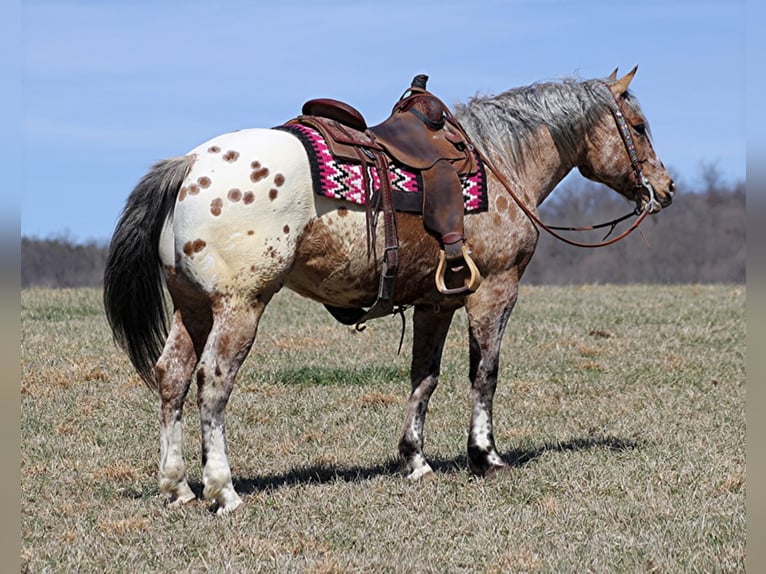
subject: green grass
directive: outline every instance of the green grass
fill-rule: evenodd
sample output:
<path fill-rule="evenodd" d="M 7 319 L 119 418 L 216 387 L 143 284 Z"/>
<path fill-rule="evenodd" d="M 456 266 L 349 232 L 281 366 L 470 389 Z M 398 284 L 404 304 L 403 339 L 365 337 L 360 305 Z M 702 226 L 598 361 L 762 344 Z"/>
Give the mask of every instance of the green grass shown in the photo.
<path fill-rule="evenodd" d="M 466 467 L 465 448 L 469 410 L 466 319 L 462 312 L 457 315 L 445 349 L 441 381 L 429 408 L 425 449 L 436 471 L 434 478 L 412 484 L 401 476 L 395 454 L 408 389 L 410 324 L 399 356 L 400 319 L 379 319 L 360 334 L 335 322 L 321 307 L 287 292 L 278 295 L 266 311 L 255 346 L 243 368 L 227 413 L 230 459 L 236 485 L 246 504 L 231 516 L 216 517 L 204 501 L 178 509 L 165 508 L 156 487 L 158 440 L 156 401 L 112 343 L 97 290 L 26 290 L 22 292 L 22 567 L 30 572 L 744 572 L 745 534 L 745 289 L 741 286 L 524 287 L 506 333 L 495 409 L 497 446 L 513 467 L 510 473 L 488 480 L 472 478 Z M 185 411 L 186 453 L 193 490 L 201 492 L 198 419 L 193 388 Z"/>

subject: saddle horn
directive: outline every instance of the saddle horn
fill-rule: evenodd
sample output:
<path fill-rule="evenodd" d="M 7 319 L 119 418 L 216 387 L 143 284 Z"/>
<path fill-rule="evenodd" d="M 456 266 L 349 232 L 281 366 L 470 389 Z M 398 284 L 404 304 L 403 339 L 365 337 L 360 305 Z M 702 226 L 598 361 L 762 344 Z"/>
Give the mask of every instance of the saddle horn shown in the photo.
<path fill-rule="evenodd" d="M 424 74 L 417 74 L 413 79 L 411 83 L 411 88 L 415 88 L 419 89 L 426 90 L 426 86 L 429 76 Z"/>

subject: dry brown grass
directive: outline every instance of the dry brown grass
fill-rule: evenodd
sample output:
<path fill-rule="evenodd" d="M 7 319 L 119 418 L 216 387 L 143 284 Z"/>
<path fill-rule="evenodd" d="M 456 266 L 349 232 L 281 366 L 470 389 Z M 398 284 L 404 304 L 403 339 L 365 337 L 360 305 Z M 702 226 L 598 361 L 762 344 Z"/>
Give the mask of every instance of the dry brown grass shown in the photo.
<path fill-rule="evenodd" d="M 400 475 L 394 457 L 408 389 L 408 353 L 397 356 L 399 319 L 375 321 L 361 334 L 334 323 L 321 307 L 286 293 L 279 294 L 264 316 L 259 339 L 242 371 L 228 411 L 228 433 L 235 483 L 246 504 L 230 517 L 215 517 L 206 501 L 175 509 L 165 507 L 156 490 L 157 427 L 156 401 L 111 342 L 96 290 L 22 291 L 22 550 L 22 569 L 29 572 L 571 572 L 731 572 L 744 570 L 746 465 L 745 460 L 744 288 L 739 286 L 631 287 L 588 286 L 580 288 L 524 287 L 505 339 L 496 404 L 496 438 L 512 472 L 491 480 L 474 479 L 466 469 L 464 452 L 468 419 L 467 344 L 464 315 L 457 316 L 445 350 L 441 383 L 429 409 L 426 450 L 436 470 L 433 479 L 411 484 Z M 193 489 L 201 492 L 197 413 L 193 388 L 185 414 L 188 465 Z"/>

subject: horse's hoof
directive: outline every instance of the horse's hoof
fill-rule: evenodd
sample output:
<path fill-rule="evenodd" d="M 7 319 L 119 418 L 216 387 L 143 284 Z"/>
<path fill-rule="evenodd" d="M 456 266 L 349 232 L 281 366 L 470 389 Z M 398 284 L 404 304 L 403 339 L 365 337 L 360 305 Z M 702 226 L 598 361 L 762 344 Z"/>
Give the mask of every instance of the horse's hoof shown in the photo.
<path fill-rule="evenodd" d="M 174 498 L 167 499 L 167 505 L 172 508 L 182 506 L 197 499 L 196 497 L 192 492 L 191 494 Z"/>
<path fill-rule="evenodd" d="M 238 495 L 234 494 L 234 497 L 229 499 L 224 503 L 221 501 L 218 502 L 218 507 L 216 511 L 216 515 L 221 516 L 232 512 L 242 505 L 242 500 Z"/>
<path fill-rule="evenodd" d="M 166 500 L 169 507 L 179 507 L 196 499 L 196 496 L 186 482 L 184 482 L 177 485 L 168 492 L 168 496 Z"/>
<path fill-rule="evenodd" d="M 415 481 L 429 478 L 434 476 L 432 468 L 427 463 L 422 466 L 420 466 L 409 473 L 406 478 L 411 481 Z"/>

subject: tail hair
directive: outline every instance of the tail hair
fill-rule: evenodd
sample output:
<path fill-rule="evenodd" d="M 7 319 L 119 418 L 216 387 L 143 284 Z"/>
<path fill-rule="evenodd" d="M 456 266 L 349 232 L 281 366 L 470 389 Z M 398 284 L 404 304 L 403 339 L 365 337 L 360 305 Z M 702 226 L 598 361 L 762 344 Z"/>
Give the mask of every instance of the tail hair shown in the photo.
<path fill-rule="evenodd" d="M 162 351 L 168 332 L 168 315 L 159 252 L 160 235 L 168 219 L 172 217 L 177 195 L 196 158 L 192 154 L 163 160 L 155 164 L 136 186 L 127 200 L 112 237 L 105 269 L 103 298 L 106 316 L 116 343 L 124 349 L 137 372 L 150 388 L 157 387 L 154 366 Z"/>

